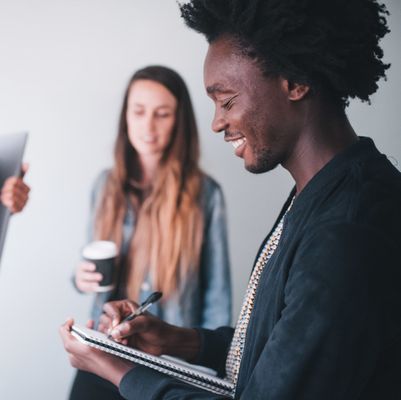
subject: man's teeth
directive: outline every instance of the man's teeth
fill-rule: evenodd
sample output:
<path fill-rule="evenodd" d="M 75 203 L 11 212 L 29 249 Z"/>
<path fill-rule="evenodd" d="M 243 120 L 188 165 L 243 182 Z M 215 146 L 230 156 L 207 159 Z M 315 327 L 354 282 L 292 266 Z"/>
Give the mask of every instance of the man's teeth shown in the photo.
<path fill-rule="evenodd" d="M 244 138 L 242 138 L 237 140 L 231 141 L 231 143 L 235 149 L 237 148 L 246 142 L 246 139 Z"/>

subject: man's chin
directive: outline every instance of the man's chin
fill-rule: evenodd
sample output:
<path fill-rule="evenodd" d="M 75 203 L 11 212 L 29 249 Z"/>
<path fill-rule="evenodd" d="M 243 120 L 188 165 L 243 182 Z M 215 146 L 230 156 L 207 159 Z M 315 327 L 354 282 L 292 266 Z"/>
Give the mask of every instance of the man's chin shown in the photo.
<path fill-rule="evenodd" d="M 267 162 L 261 163 L 256 164 L 250 163 L 249 164 L 245 162 L 244 165 L 246 170 L 254 174 L 261 174 L 272 170 L 276 168 L 278 164 L 272 164 Z"/>

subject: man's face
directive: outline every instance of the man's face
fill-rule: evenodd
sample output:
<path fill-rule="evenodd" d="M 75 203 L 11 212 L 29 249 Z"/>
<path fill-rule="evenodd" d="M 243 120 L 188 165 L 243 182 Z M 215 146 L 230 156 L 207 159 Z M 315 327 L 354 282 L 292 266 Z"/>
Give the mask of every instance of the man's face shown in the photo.
<path fill-rule="evenodd" d="M 291 120 L 290 112 L 290 103 L 283 79 L 278 77 L 266 77 L 256 61 L 240 53 L 233 41 L 228 38 L 219 38 L 210 45 L 206 58 L 204 68 L 204 79 L 207 92 L 215 104 L 215 114 L 212 124 L 212 129 L 216 132 L 224 131 L 224 139 L 233 145 L 236 155 L 243 158 L 247 170 L 254 173 L 260 173 L 268 171 L 285 162 L 294 145 L 297 130 Z"/>

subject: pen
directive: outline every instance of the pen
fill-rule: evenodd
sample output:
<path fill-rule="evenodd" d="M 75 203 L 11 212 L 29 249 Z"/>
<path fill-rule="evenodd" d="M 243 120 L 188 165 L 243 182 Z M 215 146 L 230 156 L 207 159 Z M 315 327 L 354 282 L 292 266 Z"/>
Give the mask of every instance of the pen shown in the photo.
<path fill-rule="evenodd" d="M 123 324 L 121 323 L 127 322 L 132 320 L 136 317 L 142 314 L 154 303 L 159 300 L 162 296 L 162 292 L 152 292 L 146 299 L 134 312 L 130 314 L 121 321 L 118 325 Z M 111 338 L 111 335 L 109 333 L 108 338 Z"/>

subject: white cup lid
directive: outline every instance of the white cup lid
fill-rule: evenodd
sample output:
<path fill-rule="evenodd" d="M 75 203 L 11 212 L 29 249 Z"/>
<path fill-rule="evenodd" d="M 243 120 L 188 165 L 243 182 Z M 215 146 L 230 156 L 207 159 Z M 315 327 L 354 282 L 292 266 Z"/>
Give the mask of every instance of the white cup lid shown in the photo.
<path fill-rule="evenodd" d="M 83 257 L 88 259 L 97 260 L 111 258 L 117 256 L 117 247 L 115 243 L 111 241 L 106 241 L 103 240 L 99 241 L 94 241 L 90 243 L 85 246 L 82 252 Z"/>

